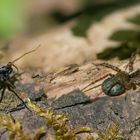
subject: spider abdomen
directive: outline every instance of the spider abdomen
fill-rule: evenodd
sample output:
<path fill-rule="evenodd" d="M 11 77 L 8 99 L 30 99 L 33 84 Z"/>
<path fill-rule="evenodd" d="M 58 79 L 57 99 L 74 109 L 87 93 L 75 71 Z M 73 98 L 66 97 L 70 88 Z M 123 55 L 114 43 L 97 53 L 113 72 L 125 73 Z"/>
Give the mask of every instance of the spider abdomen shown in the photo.
<path fill-rule="evenodd" d="M 111 96 L 117 96 L 123 94 L 125 92 L 125 88 L 124 85 L 122 85 L 118 79 L 116 78 L 118 77 L 112 76 L 111 77 L 106 79 L 103 83 L 102 86 L 102 90 L 106 95 Z"/>

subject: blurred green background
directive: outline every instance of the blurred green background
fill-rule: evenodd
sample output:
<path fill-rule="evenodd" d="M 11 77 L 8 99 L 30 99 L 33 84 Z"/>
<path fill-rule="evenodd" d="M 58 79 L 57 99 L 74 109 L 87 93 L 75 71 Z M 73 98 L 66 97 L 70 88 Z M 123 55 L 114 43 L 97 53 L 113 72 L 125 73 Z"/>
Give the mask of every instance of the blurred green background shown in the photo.
<path fill-rule="evenodd" d="M 26 4 L 22 1 L 24 0 L 0 0 L 0 38 L 6 38 L 10 36 L 16 32 L 22 30 L 26 23 L 25 21 L 24 14 L 22 13 L 26 12 L 24 10 L 24 4 Z"/>
<path fill-rule="evenodd" d="M 89 27 L 98 21 L 99 21 L 113 12 L 129 7 L 132 7 L 136 5 L 140 4 L 140 0 L 73 0 L 69 1 L 63 0 L 42 0 L 38 1 L 32 0 L 28 1 L 24 0 L 0 0 L 0 40 L 8 40 L 12 37 L 19 35 L 29 36 L 38 35 L 49 30 L 54 28 L 54 26 L 62 25 L 70 21 L 76 21 L 71 28 L 73 35 L 82 37 L 86 38 Z M 116 41 L 120 43 L 118 46 L 113 47 L 109 47 L 102 52 L 96 55 L 100 59 L 108 59 L 116 57 L 120 59 L 124 59 L 130 57 L 131 53 L 137 49 L 140 45 L 140 17 L 140 12 L 135 17 L 127 20 L 129 22 L 138 26 L 137 30 L 126 30 L 121 29 L 120 31 L 117 31 L 108 39 Z"/>
<path fill-rule="evenodd" d="M 97 21 L 101 20 L 104 16 L 106 16 L 112 12 L 116 10 L 122 9 L 128 7 L 128 6 L 132 6 L 140 2 L 139 0 L 73 0 L 69 2 L 70 1 L 56 0 L 52 0 L 50 3 L 50 0 L 42 0 L 38 1 L 32 0 L 28 1 L 24 0 L 0 0 L 0 38 L 8 38 L 8 37 L 24 30 L 29 33 L 35 33 L 39 31 L 43 31 L 51 26 L 64 23 L 70 20 L 77 20 L 76 24 L 72 27 L 72 30 L 75 35 L 82 36 L 86 36 L 86 32 L 90 25 Z"/>

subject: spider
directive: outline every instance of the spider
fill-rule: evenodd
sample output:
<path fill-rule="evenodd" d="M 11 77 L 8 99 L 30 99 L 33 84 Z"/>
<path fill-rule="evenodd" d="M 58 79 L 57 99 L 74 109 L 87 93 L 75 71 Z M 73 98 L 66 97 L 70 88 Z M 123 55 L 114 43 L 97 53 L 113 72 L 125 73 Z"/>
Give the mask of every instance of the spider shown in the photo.
<path fill-rule="evenodd" d="M 16 95 L 16 96 L 24 105 L 29 111 L 31 111 L 26 105 L 24 101 L 22 99 L 18 94 L 16 91 L 15 81 L 17 81 L 16 75 L 17 76 L 18 74 L 18 70 L 17 66 L 16 66 L 13 64 L 24 56 L 37 50 L 36 49 L 38 49 L 39 45 L 37 48 L 28 52 L 25 53 L 19 57 L 14 60 L 10 62 L 6 65 L 1 67 L 0 70 L 0 90 L 2 90 L 0 99 L 0 103 L 2 100 L 6 89 L 7 89 Z M 17 71 L 16 73 L 14 73 L 14 69 L 13 69 L 14 67 Z"/>
<path fill-rule="evenodd" d="M 107 63 L 95 64 L 93 65 L 100 66 L 101 66 L 109 68 L 117 72 L 116 74 L 110 74 L 110 73 L 104 76 L 97 80 L 92 82 L 82 89 L 81 91 L 86 92 L 97 87 L 101 86 L 104 93 L 109 96 L 117 96 L 122 94 L 126 91 L 131 89 L 135 89 L 134 90 L 138 87 L 136 86 L 140 86 L 140 69 L 133 71 L 133 64 L 136 58 L 136 53 L 138 52 L 137 50 L 134 54 L 133 52 L 129 60 L 129 62 L 126 66 L 125 72 L 117 67 Z M 105 78 L 107 77 L 109 77 L 108 78 L 104 80 L 102 84 L 89 88 L 88 87 Z M 129 68 L 129 72 L 126 72 L 127 67 Z"/>

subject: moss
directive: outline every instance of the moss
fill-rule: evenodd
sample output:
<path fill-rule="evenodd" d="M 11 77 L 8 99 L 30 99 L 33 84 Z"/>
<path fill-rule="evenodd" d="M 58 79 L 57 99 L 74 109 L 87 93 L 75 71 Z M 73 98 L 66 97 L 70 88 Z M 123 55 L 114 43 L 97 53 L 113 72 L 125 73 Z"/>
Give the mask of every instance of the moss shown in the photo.
<path fill-rule="evenodd" d="M 34 104 L 29 100 L 28 101 L 28 106 L 34 111 L 41 117 L 46 118 L 47 122 L 47 125 L 48 129 L 52 129 L 53 131 L 54 137 L 53 135 L 54 139 L 55 140 L 77 140 L 77 134 L 82 133 L 89 132 L 87 133 L 91 132 L 91 129 L 89 127 L 81 126 L 83 127 L 73 128 L 74 129 L 70 128 L 70 127 L 67 123 L 69 119 L 68 118 L 65 114 L 57 114 L 51 109 L 44 110 L 42 109 L 38 106 Z"/>
<path fill-rule="evenodd" d="M 118 122 L 114 123 L 113 123 L 109 125 L 106 131 L 107 132 L 99 131 L 98 130 L 98 135 L 101 140 L 123 140 L 124 139 L 122 135 L 121 137 L 120 130 L 120 126 Z"/>
<path fill-rule="evenodd" d="M 45 132 L 45 131 L 44 127 L 42 127 L 36 130 L 34 134 L 29 134 L 24 132 L 22 126 L 22 125 L 19 121 L 15 120 L 14 119 L 10 114 L 8 115 L 1 114 L 0 116 L 0 120 L 1 124 L 0 122 L 1 127 L 7 129 L 9 132 L 8 140 L 38 140 L 42 137 Z"/>
<path fill-rule="evenodd" d="M 93 130 L 91 128 L 84 126 L 83 126 L 76 128 L 71 128 L 68 124 L 67 122 L 69 121 L 68 117 L 64 114 L 57 114 L 51 109 L 41 109 L 40 107 L 29 100 L 28 101 L 28 105 L 37 115 L 46 119 L 47 125 L 47 129 L 46 131 L 46 126 L 42 127 L 39 128 L 34 131 L 34 133 L 27 133 L 23 130 L 22 123 L 17 120 L 14 119 L 12 115 L 8 114 L 9 115 L 1 114 L 0 115 L 0 129 L 5 129 L 9 131 L 7 139 L 10 140 L 39 140 L 49 131 L 47 130 L 51 130 L 54 132 L 52 133 L 51 133 L 53 140 L 78 140 L 78 134 L 85 133 L 89 133 Z M 120 133 L 120 127 L 119 123 L 114 123 L 110 125 L 109 125 L 106 132 L 100 131 L 98 131 L 98 135 L 100 140 L 122 140 L 123 138 Z M 94 140 L 96 139 L 92 136 L 90 135 L 84 140 Z M 47 136 L 46 140 L 50 139 Z"/>

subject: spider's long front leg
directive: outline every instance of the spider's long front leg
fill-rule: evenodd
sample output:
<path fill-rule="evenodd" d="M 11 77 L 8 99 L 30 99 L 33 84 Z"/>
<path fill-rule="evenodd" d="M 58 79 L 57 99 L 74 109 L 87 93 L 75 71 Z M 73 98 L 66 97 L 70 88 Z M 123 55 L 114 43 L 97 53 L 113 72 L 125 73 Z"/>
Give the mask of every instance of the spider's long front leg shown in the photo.
<path fill-rule="evenodd" d="M 129 73 L 131 73 L 132 72 L 134 68 L 133 69 L 134 62 L 136 59 L 136 55 L 139 53 L 140 49 L 137 49 L 136 51 L 132 53 L 130 58 L 128 64 L 127 64 L 125 69 L 129 68 Z"/>
<path fill-rule="evenodd" d="M 101 66 L 112 69 L 113 70 L 117 72 L 122 72 L 122 70 L 115 66 L 108 63 L 104 63 L 106 62 L 98 64 L 92 63 L 96 66 Z"/>
<path fill-rule="evenodd" d="M 81 90 L 81 91 L 86 92 L 98 87 L 102 85 L 103 84 L 100 84 L 96 86 L 89 88 L 88 87 L 103 79 L 109 76 L 112 76 L 112 74 L 108 73 L 110 74 L 107 74 L 104 76 L 90 83 L 82 89 Z M 87 88 L 88 88 L 88 89 L 87 90 Z"/>
<path fill-rule="evenodd" d="M 12 90 L 12 87 L 8 86 L 8 90 L 14 93 L 16 96 L 24 105 L 29 111 L 31 111 L 27 106 L 23 100 L 22 101 L 22 97 L 21 99 L 13 88 Z"/>
<path fill-rule="evenodd" d="M 15 90 L 15 86 L 11 84 L 11 83 L 7 81 L 7 87 L 9 91 L 13 92 L 16 96 L 24 105 L 29 111 L 31 111 L 27 106 L 25 103 Z"/>
<path fill-rule="evenodd" d="M 125 71 L 128 67 L 129 70 L 129 72 L 130 74 L 133 70 L 133 65 L 136 58 L 136 53 L 132 53 L 132 54 L 127 65 L 126 66 Z"/>

